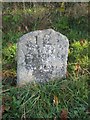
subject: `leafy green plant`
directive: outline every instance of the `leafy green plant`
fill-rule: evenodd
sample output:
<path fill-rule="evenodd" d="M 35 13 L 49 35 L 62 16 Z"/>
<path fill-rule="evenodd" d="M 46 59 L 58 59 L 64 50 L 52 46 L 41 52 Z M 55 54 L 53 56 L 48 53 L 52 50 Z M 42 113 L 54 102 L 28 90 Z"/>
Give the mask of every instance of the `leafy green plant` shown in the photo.
<path fill-rule="evenodd" d="M 77 63 L 78 62 L 82 64 L 87 64 L 88 60 L 88 42 L 84 40 L 85 41 L 81 40 L 82 41 L 76 41 L 78 42 L 74 41 L 75 42 L 70 45 L 69 59 L 69 62 L 73 63 Z"/>
<path fill-rule="evenodd" d="M 9 45 L 9 46 L 4 48 L 2 51 L 3 60 L 3 64 L 7 64 L 5 63 L 9 64 L 8 63 L 10 64 L 14 62 L 15 61 L 16 53 L 16 44 L 11 45 L 13 44 Z"/>

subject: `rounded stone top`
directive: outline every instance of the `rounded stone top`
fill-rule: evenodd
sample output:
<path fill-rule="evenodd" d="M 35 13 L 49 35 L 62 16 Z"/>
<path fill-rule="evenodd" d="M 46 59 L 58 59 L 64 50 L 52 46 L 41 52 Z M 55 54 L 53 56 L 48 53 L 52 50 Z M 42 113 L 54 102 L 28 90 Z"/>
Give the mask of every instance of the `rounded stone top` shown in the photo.
<path fill-rule="evenodd" d="M 18 42 L 23 42 L 25 40 L 30 38 L 31 37 L 38 36 L 44 34 L 49 34 L 47 35 L 51 34 L 56 36 L 59 35 L 57 36 L 62 38 L 61 41 L 62 39 L 66 42 L 67 42 L 68 45 L 69 43 L 68 38 L 64 35 L 57 31 L 55 31 L 55 30 L 50 28 L 50 29 L 39 30 L 33 31 L 30 32 L 25 34 L 21 37 L 20 38 Z"/>

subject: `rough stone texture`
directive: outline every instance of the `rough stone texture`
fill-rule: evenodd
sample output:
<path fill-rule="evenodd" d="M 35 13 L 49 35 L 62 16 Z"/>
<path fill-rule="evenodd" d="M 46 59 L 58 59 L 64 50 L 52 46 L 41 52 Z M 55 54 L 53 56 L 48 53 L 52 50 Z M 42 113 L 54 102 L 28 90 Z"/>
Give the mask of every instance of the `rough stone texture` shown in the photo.
<path fill-rule="evenodd" d="M 18 43 L 18 47 L 17 54 L 18 52 L 17 69 L 17 74 L 18 84 L 23 84 L 25 83 L 34 81 L 41 82 L 47 81 L 52 79 L 65 77 L 66 74 L 67 64 L 68 51 L 69 43 L 67 37 L 58 32 L 57 32 L 52 29 L 48 29 L 46 30 L 40 30 L 32 32 L 26 34 L 21 37 Z"/>

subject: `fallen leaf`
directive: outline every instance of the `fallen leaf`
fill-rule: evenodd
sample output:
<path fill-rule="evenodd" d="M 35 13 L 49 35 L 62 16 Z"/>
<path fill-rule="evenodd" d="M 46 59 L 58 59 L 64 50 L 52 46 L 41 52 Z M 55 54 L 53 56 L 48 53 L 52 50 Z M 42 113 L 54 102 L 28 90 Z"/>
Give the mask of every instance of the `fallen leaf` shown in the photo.
<path fill-rule="evenodd" d="M 53 103 L 56 105 L 58 105 L 59 101 L 57 96 L 54 95 Z"/>
<path fill-rule="evenodd" d="M 2 105 L 1 108 L 2 113 L 4 113 L 5 109 L 6 111 L 6 106 L 4 105 Z"/>
<path fill-rule="evenodd" d="M 75 72 L 79 73 L 77 72 L 79 72 L 81 68 L 79 63 L 78 62 L 75 66 Z"/>
<path fill-rule="evenodd" d="M 83 46 L 85 42 L 84 38 L 83 40 L 82 38 L 80 41 L 81 46 Z"/>
<path fill-rule="evenodd" d="M 12 100 L 13 99 L 9 96 L 6 96 L 2 97 L 2 104 L 5 104 L 7 100 L 8 101 L 11 102 Z M 10 90 L 11 89 L 6 89 L 8 90 L 2 90 L 2 92 L 6 92 Z"/>
<path fill-rule="evenodd" d="M 67 120 L 68 116 L 68 110 L 64 109 L 63 109 L 61 113 L 61 117 L 60 115 L 61 120 Z"/>

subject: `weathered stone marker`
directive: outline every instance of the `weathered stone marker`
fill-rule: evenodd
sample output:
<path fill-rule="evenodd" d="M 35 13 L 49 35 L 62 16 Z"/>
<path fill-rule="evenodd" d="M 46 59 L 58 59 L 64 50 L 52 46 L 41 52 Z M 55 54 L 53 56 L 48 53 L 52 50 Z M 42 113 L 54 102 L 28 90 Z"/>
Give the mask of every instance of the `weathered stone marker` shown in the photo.
<path fill-rule="evenodd" d="M 60 33 L 55 31 L 52 29 L 49 29 L 45 30 L 40 30 L 32 32 L 26 34 L 21 37 L 18 43 L 18 47 L 17 54 L 18 52 L 17 69 L 17 74 L 18 84 L 23 84 L 34 81 L 39 82 L 43 82 L 48 81 L 52 79 L 65 77 L 67 68 L 67 63 L 68 51 L 69 43 L 67 37 L 66 37 Z"/>

